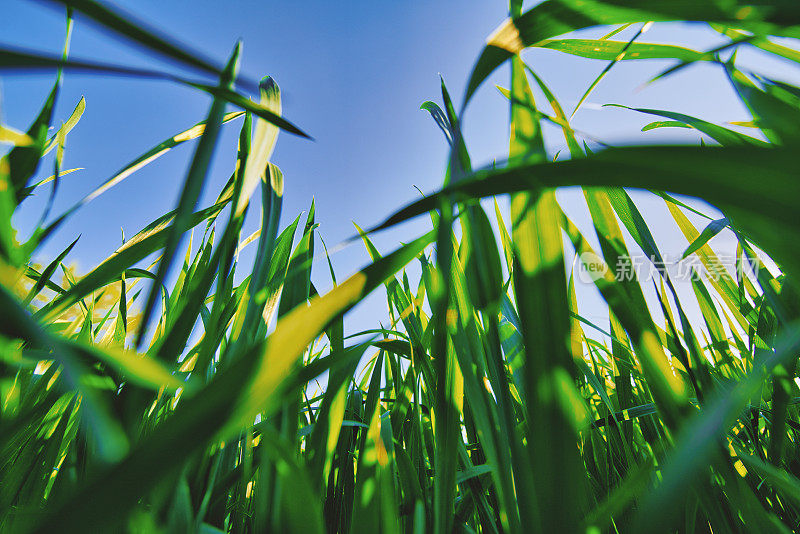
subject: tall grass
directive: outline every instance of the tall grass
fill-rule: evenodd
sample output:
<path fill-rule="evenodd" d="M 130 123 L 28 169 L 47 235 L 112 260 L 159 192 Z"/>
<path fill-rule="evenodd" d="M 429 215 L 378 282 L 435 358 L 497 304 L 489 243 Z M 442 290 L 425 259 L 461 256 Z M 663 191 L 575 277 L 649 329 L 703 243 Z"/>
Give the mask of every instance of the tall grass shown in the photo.
<path fill-rule="evenodd" d="M 12 146 L 0 161 L 0 474 L 0 526 L 3 532 L 609 532 L 791 532 L 800 526 L 800 486 L 798 388 L 800 233 L 796 152 L 800 136 L 800 88 L 739 69 L 734 52 L 745 45 L 796 63 L 798 51 L 768 37 L 800 38 L 800 9 L 789 1 L 707 1 L 547 0 L 525 12 L 512 0 L 509 20 L 490 36 L 473 70 L 460 112 L 443 85 L 440 104 L 422 104 L 444 132 L 451 156 L 443 187 L 360 234 L 373 262 L 344 281 L 333 278 L 333 290 L 320 296 L 311 281 L 311 262 L 319 255 L 314 210 L 281 229 L 282 172 L 269 161 L 278 131 L 306 135 L 282 116 L 279 87 L 268 77 L 260 82 L 257 102 L 246 96 L 257 85 L 237 76 L 239 46 L 222 67 L 94 0 L 53 0 L 86 18 L 195 71 L 198 80 L 69 58 L 0 48 L 2 70 L 49 69 L 58 72 L 52 91 L 27 133 L 2 126 L 0 140 Z M 84 102 L 51 134 L 62 70 L 168 79 L 208 93 L 213 99 L 206 119 L 136 158 L 68 212 L 43 219 L 30 238 L 21 243 L 10 219 L 27 197 L 59 183 L 65 136 L 82 117 Z M 666 110 L 629 110 L 658 117 L 648 128 L 684 127 L 704 134 L 700 145 L 619 147 L 592 152 L 546 84 L 518 54 L 528 47 L 543 47 L 604 62 L 606 68 L 586 94 L 620 61 L 675 59 L 665 77 L 698 61 L 717 65 L 751 114 L 749 133 Z M 144 227 L 86 275 L 79 277 L 65 266 L 74 242 L 46 266 L 34 263 L 39 247 L 81 207 L 180 143 L 196 147 L 176 209 Z M 511 65 L 510 84 L 501 90 L 510 107 L 509 157 L 489 169 L 474 169 L 459 124 L 469 100 L 488 75 L 505 62 Z M 694 303 L 679 291 L 651 230 L 625 188 L 645 189 L 665 203 L 699 271 L 691 281 Z M 643 24 L 693 20 L 730 39 L 726 46 L 708 51 L 642 42 Z M 241 123 L 236 166 L 212 206 L 198 207 L 220 129 Z M 386 318 L 355 336 L 344 337 L 344 314 L 379 286 L 387 295 Z M 370 241 L 370 233 L 429 213 L 432 229 L 382 257 Z M 608 306 L 609 329 L 583 317 L 575 288 L 587 275 Z M 577 227 L 560 208 L 555 189 L 581 185 L 594 229 Z M 738 241 L 734 269 L 723 269 L 708 240 L 730 230 Z M 615 275 L 615 267 L 633 257 L 646 257 L 657 274 L 653 281 Z M 543 142 L 542 123 L 559 127 L 568 150 L 555 160 Z M 669 193 L 703 197 L 725 215 L 716 221 Z M 597 25 L 612 25 L 602 40 L 562 38 L 567 32 Z M 509 196 L 511 219 L 489 212 L 481 199 Z M 260 230 L 249 237 L 241 233 L 246 212 L 260 210 Z M 238 262 L 241 247 L 258 247 L 252 266 Z M 614 35 L 632 24 L 633 39 L 616 41 Z M 422 267 L 418 280 L 404 270 L 413 261 Z M 699 216 L 709 220 L 703 229 L 691 223 Z M 656 305 L 644 296 L 653 288 Z"/>

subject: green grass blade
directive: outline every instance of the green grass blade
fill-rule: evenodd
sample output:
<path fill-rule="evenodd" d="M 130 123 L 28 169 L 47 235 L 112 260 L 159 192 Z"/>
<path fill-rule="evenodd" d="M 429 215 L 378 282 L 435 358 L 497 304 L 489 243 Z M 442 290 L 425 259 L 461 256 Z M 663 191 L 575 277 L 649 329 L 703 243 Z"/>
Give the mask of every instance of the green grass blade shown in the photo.
<path fill-rule="evenodd" d="M 136 341 L 137 348 L 142 346 L 149 321 L 159 290 L 159 285 L 165 278 L 172 264 L 178 244 L 185 231 L 188 230 L 193 211 L 202 191 L 224 116 L 225 102 L 215 98 L 211 106 L 205 126 L 191 163 L 175 213 L 174 218 L 171 223 L 165 247 L 156 275 L 156 283 L 152 286 L 143 309 L 143 317 Z M 220 87 L 231 88 L 237 72 L 241 44 L 237 44 L 220 79 Z"/>
<path fill-rule="evenodd" d="M 465 106 L 482 82 L 498 67 L 526 47 L 534 46 L 544 40 L 584 28 L 602 25 L 682 20 L 717 22 L 763 35 L 800 36 L 800 13 L 795 5 L 787 1 L 774 2 L 770 11 L 742 9 L 747 3 L 735 1 L 723 6 L 715 3 L 679 0 L 650 3 L 645 7 L 634 0 L 620 0 L 612 1 L 547 0 L 500 25 L 487 40 L 487 44 L 473 69 L 466 89 Z"/>
<path fill-rule="evenodd" d="M 222 74 L 223 69 L 197 51 L 187 49 L 185 46 L 172 42 L 166 37 L 158 35 L 156 31 L 146 27 L 143 22 L 133 20 L 119 11 L 94 0 L 47 0 L 47 3 L 57 3 L 81 13 L 98 24 L 130 40 L 140 46 L 145 47 L 159 54 L 182 63 L 187 66 L 218 76 Z"/>

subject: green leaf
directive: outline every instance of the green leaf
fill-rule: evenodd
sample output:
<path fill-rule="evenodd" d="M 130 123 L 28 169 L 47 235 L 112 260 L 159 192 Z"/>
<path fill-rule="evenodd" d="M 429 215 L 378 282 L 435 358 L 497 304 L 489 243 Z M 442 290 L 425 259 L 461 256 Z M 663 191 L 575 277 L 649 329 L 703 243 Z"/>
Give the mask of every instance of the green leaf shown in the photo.
<path fill-rule="evenodd" d="M 703 198 L 715 204 L 729 215 L 729 220 L 769 253 L 785 268 L 800 278 L 800 249 L 793 244 L 800 242 L 777 235 L 770 229 L 776 224 L 793 234 L 800 233 L 793 200 L 800 195 L 800 187 L 790 171 L 795 149 L 785 148 L 765 149 L 745 146 L 732 148 L 663 146 L 659 147 L 635 147 L 606 150 L 590 158 L 557 163 L 523 164 L 503 169 L 480 171 L 460 182 L 402 208 L 371 231 L 383 229 L 434 209 L 439 199 L 446 195 L 461 201 L 521 191 L 538 192 L 546 188 L 574 185 L 632 187 L 669 191 Z M 751 180 L 754 175 L 760 176 L 757 182 Z"/>
<path fill-rule="evenodd" d="M 526 47 L 534 46 L 550 38 L 584 28 L 601 25 L 671 21 L 704 21 L 725 24 L 762 35 L 800 36 L 800 12 L 790 0 L 779 0 L 760 8 L 743 1 L 733 1 L 722 4 L 689 0 L 659 0 L 650 2 L 645 6 L 636 0 L 547 0 L 530 9 L 520 16 L 509 19 L 500 25 L 487 40 L 487 44 L 473 69 L 467 86 L 464 105 L 468 103 L 479 86 L 498 67 Z"/>
<path fill-rule="evenodd" d="M 278 133 L 278 127 L 264 119 L 256 120 L 256 129 L 252 141 L 252 147 L 248 153 L 244 166 L 244 173 L 242 189 L 242 194 L 235 208 L 237 216 L 242 213 L 266 169 L 274 148 Z M 260 82 L 261 99 L 260 105 L 276 115 L 281 115 L 281 104 L 280 89 L 271 77 L 266 77 Z"/>
<path fill-rule="evenodd" d="M 718 449 L 718 441 L 734 423 L 753 394 L 775 366 L 793 359 L 800 344 L 800 335 L 795 324 L 777 343 L 776 350 L 733 387 L 718 391 L 716 396 L 692 419 L 678 435 L 675 448 L 668 456 L 662 468 L 662 478 L 660 484 L 644 498 L 637 512 L 635 530 L 641 531 L 644 525 L 652 525 L 654 521 L 665 526 L 670 525 L 675 518 L 670 514 L 684 498 L 687 484 L 696 479 L 697 474 L 708 467 Z"/>
<path fill-rule="evenodd" d="M 81 13 L 98 24 L 139 45 L 166 57 L 177 61 L 187 66 L 218 76 L 222 74 L 223 70 L 202 54 L 171 41 L 167 37 L 161 36 L 154 30 L 149 28 L 141 21 L 136 21 L 117 10 L 94 0 L 47 0 L 47 3 L 57 3 Z"/>
<path fill-rule="evenodd" d="M 763 146 L 768 146 L 765 142 L 751 137 L 697 118 L 684 114 L 667 111 L 639 108 L 631 108 L 627 106 L 615 104 L 607 104 L 607 106 L 614 106 L 639 112 L 663 117 L 674 120 L 663 123 L 653 123 L 662 127 L 666 125 L 674 126 L 673 121 L 683 126 L 693 128 L 707 135 L 722 145 L 727 146 L 733 146 L 746 143 Z M 644 131 L 657 127 L 648 125 L 641 130 Z"/>
<path fill-rule="evenodd" d="M 701 233 L 689 246 L 682 254 L 682 259 L 687 257 L 702 247 L 711 239 L 727 227 L 728 227 L 729 223 L 725 217 L 711 222 L 705 227 Z"/>
<path fill-rule="evenodd" d="M 37 317 L 52 319 L 68 308 L 95 291 L 119 279 L 120 273 L 131 267 L 165 245 L 168 236 L 170 220 L 174 217 L 174 212 L 169 212 L 146 227 L 121 246 L 110 256 L 75 284 L 40 309 L 37 313 Z M 189 225 L 194 226 L 218 214 L 230 201 L 229 197 L 209 207 L 195 212 L 190 220 Z M 155 278 L 155 276 L 148 273 L 144 276 Z"/>
<path fill-rule="evenodd" d="M 21 51 L 0 47 L 0 70 L 50 70 L 57 69 L 94 74 L 106 74 L 157 80 L 164 80 L 187 86 L 205 92 L 261 117 L 287 131 L 301 137 L 312 139 L 309 135 L 287 120 L 230 88 L 223 88 L 213 85 L 201 83 L 160 71 L 131 68 L 110 64 L 73 60 L 67 60 L 35 52 Z"/>
<path fill-rule="evenodd" d="M 222 433 L 227 434 L 250 422 L 254 416 L 269 406 L 278 388 L 294 365 L 296 358 L 306 347 L 332 320 L 352 307 L 388 277 L 419 254 L 432 240 L 434 232 L 430 232 L 375 262 L 338 285 L 326 295 L 313 299 L 309 306 L 299 305 L 281 319 L 272 334 L 268 337 L 266 347 L 259 359 L 259 364 L 246 390 L 239 398 L 238 406 Z"/>
<path fill-rule="evenodd" d="M 7 165 L 10 182 L 16 193 L 17 204 L 24 198 L 24 189 L 37 170 L 41 158 L 44 152 L 47 139 L 47 133 L 52 119 L 52 115 L 61 82 L 61 75 L 59 71 L 54 85 L 50 92 L 46 101 L 39 114 L 27 131 L 27 136 L 34 142 L 27 146 L 16 146 L 0 160 L 0 165 Z"/>
<path fill-rule="evenodd" d="M 201 136 L 205 132 L 206 121 L 201 121 L 190 128 L 172 136 L 153 147 L 124 166 L 91 193 L 79 202 L 80 206 L 93 200 L 131 175 L 160 157 L 173 148 Z M 222 125 L 243 115 L 245 113 L 241 111 L 226 114 L 222 121 Z"/>
<path fill-rule="evenodd" d="M 166 242 L 156 275 L 156 282 L 152 285 L 144 306 L 142 322 L 136 338 L 136 346 L 141 348 L 153 308 L 160 290 L 160 286 L 172 265 L 177 247 L 183 235 L 189 228 L 195 206 L 202 192 L 224 116 L 225 104 L 221 99 L 215 98 L 210 108 L 203 132 L 192 159 L 175 212 L 174 218 L 171 220 Z M 241 43 L 237 43 L 224 72 L 220 78 L 220 86 L 224 88 L 232 87 L 238 67 Z"/>
<path fill-rule="evenodd" d="M 537 47 L 550 49 L 590 59 L 611 60 L 674 59 L 685 61 L 693 61 L 701 59 L 704 53 L 678 46 L 647 43 L 631 43 L 620 41 L 585 39 L 566 39 L 554 40 L 548 39 L 536 44 Z"/>

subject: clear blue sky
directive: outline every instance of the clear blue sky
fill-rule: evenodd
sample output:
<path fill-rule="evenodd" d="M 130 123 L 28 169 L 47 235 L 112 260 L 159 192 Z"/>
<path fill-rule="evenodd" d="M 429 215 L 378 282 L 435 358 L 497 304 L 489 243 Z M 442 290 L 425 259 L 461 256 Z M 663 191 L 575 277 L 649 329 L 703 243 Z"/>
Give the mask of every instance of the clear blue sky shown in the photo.
<path fill-rule="evenodd" d="M 282 87 L 284 115 L 315 137 L 314 143 L 281 132 L 273 159 L 286 175 L 284 222 L 307 209 L 314 195 L 321 234 L 331 248 L 354 233 L 352 221 L 368 227 L 418 195 L 413 185 L 427 192 L 441 184 L 447 149 L 440 131 L 418 105 L 428 99 L 440 102 L 438 73 L 443 74 L 458 107 L 468 75 L 487 35 L 505 18 L 507 7 L 503 0 L 377 2 L 373 1 L 191 1 L 117 0 L 114 4 L 223 63 L 238 38 L 244 42 L 241 72 L 254 79 L 271 74 Z M 53 213 L 59 213 L 99 185 L 124 164 L 162 140 L 205 118 L 210 99 L 202 94 L 163 82 L 66 74 L 55 120 L 65 120 L 82 94 L 87 98 L 86 113 L 66 142 L 65 168 L 86 168 L 64 178 Z M 655 61 L 618 65 L 589 99 L 589 104 L 577 114 L 573 126 L 609 143 L 699 140 L 697 133 L 678 131 L 639 134 L 639 129 L 654 118 L 598 105 L 611 102 L 679 111 L 719 123 L 748 119 L 719 70 L 702 64 L 640 90 L 641 85 L 672 62 Z M 142 170 L 83 209 L 42 250 L 43 260 L 53 256 L 79 233 L 83 236 L 70 256 L 83 273 L 110 254 L 120 242 L 120 227 L 129 237 L 158 216 L 174 207 L 192 149 L 185 145 Z M 508 105 L 493 85 L 507 86 L 508 71 L 503 67 L 484 85 L 464 116 L 465 137 L 476 166 L 504 158 L 507 147 Z M 64 14 L 29 0 L 3 0 L 0 43 L 57 53 L 63 45 Z M 546 81 L 568 111 L 605 65 L 545 50 L 527 51 L 524 57 Z M 178 69 L 109 36 L 78 17 L 74 31 L 71 56 L 135 66 Z M 52 83 L 52 74 L 2 75 L 0 109 L 4 123 L 24 130 L 35 115 Z M 680 44 L 708 50 L 722 41 L 710 30 L 696 26 L 669 24 L 654 27 L 639 40 Z M 223 133 L 203 202 L 209 203 L 232 171 L 239 123 L 232 123 Z M 639 203 L 654 226 L 654 233 L 675 249 L 663 251 L 673 256 L 684 248 L 659 202 Z M 368 262 L 362 247 L 356 244 L 333 255 L 334 265 L 340 280 Z M 378 248 L 387 253 L 400 241 L 425 231 L 428 221 L 423 219 L 377 237 Z M 744 52 L 742 64 L 785 79 L 784 65 Z M 381 296 L 355 312 L 352 321 L 364 328 L 374 325 Z M 15 220 L 25 230 L 37 219 L 46 194 L 39 194 Z M 575 194 L 560 195 L 570 213 L 580 220 L 583 214 Z M 317 261 L 313 278 L 321 290 L 329 287 L 326 267 Z M 252 232 L 259 219 L 253 209 L 244 233 Z M 551 148 L 558 150 L 558 132 L 548 131 Z M 599 36 L 605 31 L 592 29 L 583 35 Z"/>

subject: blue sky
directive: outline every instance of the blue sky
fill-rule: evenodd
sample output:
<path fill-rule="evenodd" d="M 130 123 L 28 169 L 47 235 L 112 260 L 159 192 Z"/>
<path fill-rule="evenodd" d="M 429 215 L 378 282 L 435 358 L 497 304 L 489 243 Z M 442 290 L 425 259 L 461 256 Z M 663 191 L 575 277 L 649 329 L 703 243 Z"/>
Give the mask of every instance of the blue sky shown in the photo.
<path fill-rule="evenodd" d="M 441 101 L 438 77 L 441 73 L 459 107 L 468 75 L 487 35 L 505 18 L 506 6 L 502 0 L 482 1 L 393 2 L 193 1 L 117 0 L 114 4 L 222 63 L 238 38 L 244 42 L 241 72 L 252 79 L 271 74 L 282 87 L 284 115 L 315 137 L 314 143 L 281 132 L 273 159 L 285 174 L 284 223 L 306 209 L 315 197 L 321 236 L 331 248 L 354 233 L 352 222 L 369 227 L 419 195 L 414 186 L 428 193 L 441 184 L 447 151 L 442 134 L 419 105 L 426 100 Z M 64 168 L 85 168 L 64 178 L 53 213 L 59 213 L 111 176 L 120 167 L 154 145 L 206 117 L 210 98 L 191 90 L 163 82 L 67 74 L 59 101 L 56 120 L 64 120 L 83 94 L 87 100 L 86 114 L 67 140 Z M 718 68 L 701 64 L 643 89 L 641 85 L 672 62 L 654 61 L 618 65 L 589 98 L 588 103 L 576 116 L 572 127 L 612 144 L 699 140 L 697 133 L 676 130 L 641 134 L 639 128 L 654 119 L 629 111 L 600 107 L 607 103 L 675 110 L 719 123 L 749 119 Z M 130 236 L 175 205 L 192 149 L 185 145 L 161 158 L 81 210 L 41 251 L 44 260 L 55 255 L 78 234 L 82 236 L 70 257 L 83 273 L 110 254 L 120 242 L 120 227 Z M 483 86 L 463 117 L 465 137 L 476 167 L 503 158 L 507 149 L 508 105 L 493 85 L 507 86 L 508 71 L 503 67 Z M 4 0 L 0 43 L 56 53 L 63 45 L 64 14 L 31 0 Z M 536 49 L 523 55 L 569 111 L 605 64 Z M 78 17 L 74 31 L 71 56 L 135 66 L 180 69 L 113 38 Z M 52 74 L 3 74 L 0 84 L 2 122 L 26 130 L 50 88 Z M 722 42 L 711 30 L 698 26 L 668 24 L 654 26 L 640 41 L 679 43 L 702 50 Z M 217 193 L 233 167 L 239 122 L 225 127 L 203 200 L 207 205 Z M 656 235 L 672 249 L 667 254 L 678 254 L 686 244 L 678 237 L 662 203 L 637 198 Z M 368 259 L 361 245 L 336 251 L 332 261 L 340 279 L 364 265 Z M 428 221 L 423 219 L 375 238 L 384 253 L 427 228 Z M 786 78 L 785 65 L 745 51 L 739 62 L 780 78 Z M 46 195 L 30 200 L 14 222 L 26 230 L 38 217 Z M 353 321 L 365 328 L 373 325 L 381 297 L 375 297 L 353 315 Z M 586 220 L 577 195 L 566 190 L 559 197 L 577 220 Z M 325 264 L 317 261 L 313 278 L 321 290 L 330 287 Z M 555 153 L 560 143 L 556 130 L 547 130 L 549 145 Z M 253 209 L 244 233 L 254 230 L 259 218 Z M 595 29 L 582 34 L 599 37 L 606 31 Z M 716 242 L 726 247 L 725 235 Z"/>

